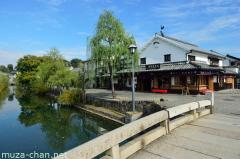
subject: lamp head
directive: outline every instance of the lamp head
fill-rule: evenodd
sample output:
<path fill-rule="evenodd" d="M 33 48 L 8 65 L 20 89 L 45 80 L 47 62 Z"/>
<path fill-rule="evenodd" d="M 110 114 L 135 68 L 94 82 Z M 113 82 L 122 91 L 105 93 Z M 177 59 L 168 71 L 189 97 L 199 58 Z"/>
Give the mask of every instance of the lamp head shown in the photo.
<path fill-rule="evenodd" d="M 136 52 L 137 46 L 133 44 L 132 43 L 129 47 L 130 53 L 133 54 Z"/>

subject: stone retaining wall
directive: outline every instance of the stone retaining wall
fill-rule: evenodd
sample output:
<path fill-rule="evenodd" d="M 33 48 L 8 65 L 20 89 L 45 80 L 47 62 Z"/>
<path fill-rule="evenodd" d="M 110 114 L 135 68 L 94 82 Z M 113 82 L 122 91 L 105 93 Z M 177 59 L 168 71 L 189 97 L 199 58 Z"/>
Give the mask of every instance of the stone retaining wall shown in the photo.
<path fill-rule="evenodd" d="M 89 104 L 97 106 L 105 107 L 105 108 L 121 112 L 122 113 L 126 114 L 126 112 L 131 111 L 132 111 L 132 102 L 130 101 L 121 101 L 113 99 L 108 99 L 98 98 L 94 96 L 88 95 L 86 95 L 86 102 Z M 143 114 L 150 114 L 157 111 L 162 110 L 161 106 L 160 106 L 153 102 L 155 101 L 137 101 L 135 102 L 136 106 L 136 110 L 140 112 L 143 112 Z"/>

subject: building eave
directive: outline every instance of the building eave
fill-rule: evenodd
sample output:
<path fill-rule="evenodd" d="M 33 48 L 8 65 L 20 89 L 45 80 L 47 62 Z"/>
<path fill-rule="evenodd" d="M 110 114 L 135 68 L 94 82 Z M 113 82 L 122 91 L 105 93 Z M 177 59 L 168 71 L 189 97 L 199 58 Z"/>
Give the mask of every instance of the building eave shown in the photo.
<path fill-rule="evenodd" d="M 240 58 L 233 56 L 229 54 L 227 54 L 226 57 L 239 61 L 240 61 Z"/>
<path fill-rule="evenodd" d="M 215 57 L 223 60 L 225 59 L 224 55 L 218 55 L 212 54 L 208 52 L 198 50 L 194 49 L 189 50 L 192 52 L 196 52 L 205 54 L 211 56 L 211 57 Z"/>

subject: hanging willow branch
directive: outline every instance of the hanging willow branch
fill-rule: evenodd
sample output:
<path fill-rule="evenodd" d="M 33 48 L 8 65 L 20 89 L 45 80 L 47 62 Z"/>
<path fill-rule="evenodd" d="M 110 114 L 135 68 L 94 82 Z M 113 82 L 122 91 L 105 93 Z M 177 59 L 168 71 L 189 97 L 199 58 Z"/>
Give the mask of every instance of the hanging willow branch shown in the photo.
<path fill-rule="evenodd" d="M 115 98 L 115 94 L 113 80 L 115 75 L 117 71 L 119 71 L 122 58 L 123 57 L 124 57 L 125 63 L 131 65 L 130 61 L 131 57 L 129 52 L 128 47 L 131 44 L 135 44 L 135 41 L 133 37 L 128 35 L 125 31 L 122 24 L 118 19 L 114 17 L 112 12 L 110 11 L 104 11 L 102 15 L 100 15 L 99 20 L 96 27 L 96 32 L 94 36 L 91 40 L 92 56 L 92 60 L 96 61 L 97 65 L 100 65 L 102 69 L 108 72 L 109 73 L 111 82 L 113 98 Z M 136 54 L 135 53 L 135 58 L 136 62 L 134 63 L 137 63 L 138 59 L 138 55 Z"/>

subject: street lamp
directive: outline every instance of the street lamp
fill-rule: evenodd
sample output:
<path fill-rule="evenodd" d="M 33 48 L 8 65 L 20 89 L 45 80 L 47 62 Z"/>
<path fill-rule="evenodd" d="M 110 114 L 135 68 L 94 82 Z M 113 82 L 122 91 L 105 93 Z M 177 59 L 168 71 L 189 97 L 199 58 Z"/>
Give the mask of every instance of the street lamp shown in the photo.
<path fill-rule="evenodd" d="M 130 52 L 132 56 L 132 108 L 134 113 L 135 109 L 135 86 L 134 71 L 134 53 L 136 52 L 137 48 L 137 46 L 133 44 L 132 43 L 129 47 Z"/>

